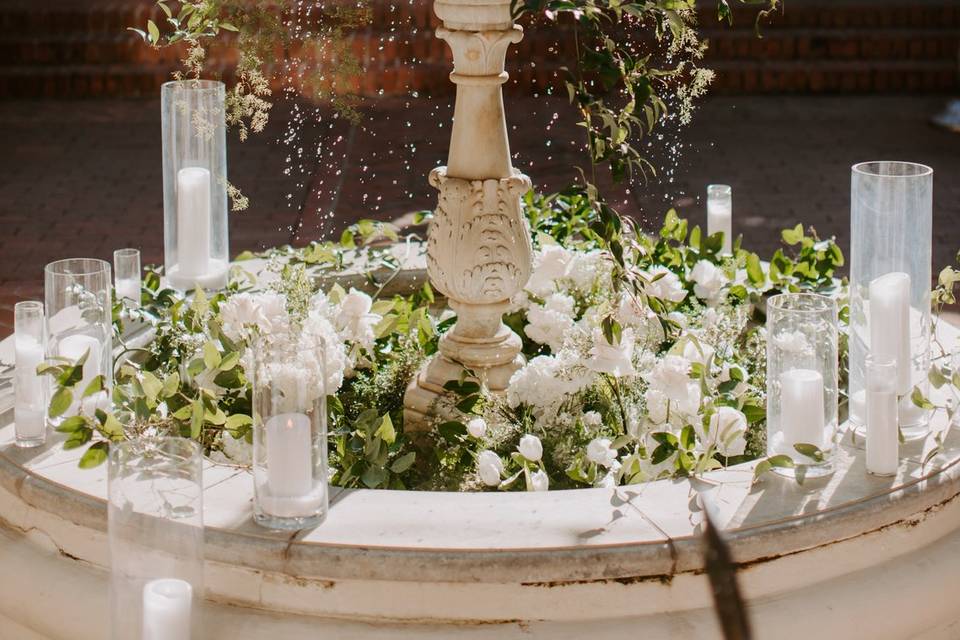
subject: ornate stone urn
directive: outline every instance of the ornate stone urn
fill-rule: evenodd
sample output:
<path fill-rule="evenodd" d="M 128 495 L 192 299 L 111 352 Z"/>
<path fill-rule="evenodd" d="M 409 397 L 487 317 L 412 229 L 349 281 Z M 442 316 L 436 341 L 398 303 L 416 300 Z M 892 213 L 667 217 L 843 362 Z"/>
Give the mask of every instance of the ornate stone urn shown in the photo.
<path fill-rule="evenodd" d="M 427 268 L 433 286 L 448 298 L 458 317 L 455 327 L 442 338 L 437 355 L 431 359 L 409 387 L 405 397 L 405 425 L 414 430 L 426 427 L 426 420 L 447 381 L 459 378 L 464 369 L 485 383 L 492 392 L 504 391 L 512 374 L 523 364 L 520 338 L 501 321 L 511 297 L 522 289 L 530 276 L 532 253 L 529 231 L 521 209 L 520 197 L 532 187 L 529 178 L 512 167 L 500 85 L 509 78 L 504 69 L 507 48 L 522 39 L 522 28 L 512 22 L 509 0 L 436 0 L 434 10 L 444 24 L 435 34 L 451 46 L 455 68 L 449 77 L 457 85 L 454 118 L 447 166 L 438 167 L 430 173 L 430 184 L 439 190 L 439 203 L 429 229 Z"/>

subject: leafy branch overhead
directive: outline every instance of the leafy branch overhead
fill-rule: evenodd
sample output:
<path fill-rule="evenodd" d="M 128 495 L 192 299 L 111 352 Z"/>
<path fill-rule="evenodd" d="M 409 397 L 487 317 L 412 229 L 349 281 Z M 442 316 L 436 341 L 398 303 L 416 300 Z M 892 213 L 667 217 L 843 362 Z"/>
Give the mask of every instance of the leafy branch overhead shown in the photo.
<path fill-rule="evenodd" d="M 526 15 L 543 16 L 559 29 L 565 27 L 576 57 L 564 68 L 566 89 L 571 103 L 578 111 L 585 132 L 591 167 L 590 181 L 596 185 L 596 166 L 607 165 L 615 182 L 652 175 L 656 170 L 642 153 L 641 148 L 660 120 L 672 109 L 676 111 L 680 125 L 690 121 L 694 100 L 705 93 L 715 74 L 701 64 L 708 45 L 697 34 L 698 3 L 694 0 L 644 0 L 623 2 L 604 0 L 514 0 L 513 13 L 516 18 Z M 778 0 L 742 0 L 738 4 L 758 6 L 757 25 L 778 6 Z M 716 20 L 732 24 L 733 12 L 728 0 L 718 0 Z"/>

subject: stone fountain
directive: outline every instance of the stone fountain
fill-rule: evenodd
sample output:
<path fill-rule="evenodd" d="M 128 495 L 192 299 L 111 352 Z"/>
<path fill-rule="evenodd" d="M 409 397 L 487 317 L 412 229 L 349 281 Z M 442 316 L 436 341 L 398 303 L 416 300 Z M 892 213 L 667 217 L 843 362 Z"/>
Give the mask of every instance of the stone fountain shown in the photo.
<path fill-rule="evenodd" d="M 427 264 L 431 284 L 447 297 L 458 318 L 454 327 L 440 340 L 439 353 L 430 360 L 408 388 L 405 398 L 405 425 L 408 430 L 424 429 L 446 381 L 459 378 L 465 369 L 495 393 L 505 390 L 511 375 L 522 366 L 521 339 L 501 321 L 512 296 L 521 290 L 530 276 L 532 253 L 529 231 L 521 209 L 520 197 L 531 188 L 531 179 L 512 167 L 501 88 L 509 77 L 504 68 L 507 48 L 522 39 L 522 27 L 513 23 L 510 0 L 436 0 L 434 10 L 444 24 L 435 34 L 449 44 L 454 56 L 454 70 L 449 77 L 456 85 L 455 111 L 447 165 L 435 168 L 430 175 L 430 184 L 440 191 L 438 205 L 429 229 Z"/>

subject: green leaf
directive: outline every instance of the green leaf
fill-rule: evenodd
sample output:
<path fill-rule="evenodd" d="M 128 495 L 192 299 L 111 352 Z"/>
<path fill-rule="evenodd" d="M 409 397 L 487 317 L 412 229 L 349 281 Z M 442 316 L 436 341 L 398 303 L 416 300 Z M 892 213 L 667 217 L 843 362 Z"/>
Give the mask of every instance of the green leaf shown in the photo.
<path fill-rule="evenodd" d="M 374 435 L 383 439 L 388 444 L 393 444 L 396 439 L 396 432 L 389 414 L 390 413 L 384 415 L 381 423 Z"/>
<path fill-rule="evenodd" d="M 213 370 L 217 369 L 220 365 L 222 361 L 222 357 L 216 346 L 211 342 L 209 341 L 204 344 L 203 351 L 203 360 L 204 364 L 208 369 Z"/>
<path fill-rule="evenodd" d="M 696 443 L 696 437 L 694 429 L 691 425 L 687 425 L 681 430 L 680 441 L 681 446 L 686 450 L 692 450 Z"/>
<path fill-rule="evenodd" d="M 783 242 L 791 246 L 798 244 L 803 240 L 804 234 L 803 225 L 798 223 L 793 229 L 784 229 L 781 233 Z"/>
<path fill-rule="evenodd" d="M 204 412 L 203 402 L 199 399 L 192 401 L 191 408 L 190 431 L 190 437 L 196 440 L 200 436 L 202 428 Z"/>
<path fill-rule="evenodd" d="M 81 458 L 79 462 L 79 467 L 83 469 L 89 469 L 94 468 L 106 461 L 109 450 L 109 442 L 101 441 L 90 446 Z"/>
<path fill-rule="evenodd" d="M 123 427 L 113 414 L 107 414 L 102 422 L 101 427 L 102 432 L 111 439 L 120 439 L 123 435 Z"/>
<path fill-rule="evenodd" d="M 232 432 L 252 424 L 252 419 L 250 416 L 243 414 L 232 414 L 226 420 L 224 427 Z"/>
<path fill-rule="evenodd" d="M 65 419 L 55 430 L 62 433 L 72 433 L 87 425 L 87 418 L 83 416 L 73 416 Z"/>
<path fill-rule="evenodd" d="M 151 44 L 155 44 L 159 43 L 160 37 L 160 32 L 158 27 L 152 20 L 148 20 L 147 25 L 149 36 L 149 40 Z"/>
<path fill-rule="evenodd" d="M 394 461 L 390 468 L 391 471 L 398 474 L 402 473 L 411 467 L 415 460 L 416 456 L 416 452 L 411 451 Z"/>
<path fill-rule="evenodd" d="M 768 458 L 767 460 L 773 467 L 784 468 L 795 468 L 795 463 L 790 456 L 783 454 L 777 455 Z"/>
<path fill-rule="evenodd" d="M 173 372 L 164 379 L 162 387 L 161 394 L 164 398 L 168 398 L 176 394 L 179 389 L 181 382 L 179 372 Z"/>
<path fill-rule="evenodd" d="M 795 450 L 806 457 L 816 461 L 821 463 L 824 459 L 824 454 L 818 447 L 812 444 L 804 443 L 797 443 L 793 445 Z"/>
<path fill-rule="evenodd" d="M 63 445 L 64 450 L 71 450 L 79 447 L 90 441 L 93 433 L 91 429 L 87 427 L 82 427 L 69 434 Z"/>
<path fill-rule="evenodd" d="M 64 387 L 57 390 L 51 399 L 48 412 L 50 418 L 56 418 L 62 415 L 69 409 L 73 402 L 73 393 L 70 388 Z"/>
<path fill-rule="evenodd" d="M 756 253 L 751 253 L 747 255 L 746 264 L 746 269 L 749 281 L 756 287 L 762 287 L 767 281 L 762 269 L 759 257 Z"/>
<path fill-rule="evenodd" d="M 152 404 L 156 404 L 159 395 L 163 389 L 163 383 L 152 373 L 148 371 L 142 371 L 140 382 L 147 400 Z"/>
<path fill-rule="evenodd" d="M 370 466 L 365 470 L 361 476 L 361 480 L 367 487 L 372 489 L 376 488 L 385 482 L 388 477 L 387 471 L 380 467 Z"/>
<path fill-rule="evenodd" d="M 218 25 L 219 27 L 228 31 L 237 32 L 240 30 L 237 27 L 230 23 L 224 22 L 219 22 Z"/>
<path fill-rule="evenodd" d="M 911 395 L 911 399 L 914 405 L 923 409 L 930 410 L 935 409 L 935 407 L 923 394 L 919 387 L 914 387 Z"/>
<path fill-rule="evenodd" d="M 81 398 L 86 398 L 98 393 L 104 389 L 104 376 L 98 375 L 91 380 L 83 392 Z"/>

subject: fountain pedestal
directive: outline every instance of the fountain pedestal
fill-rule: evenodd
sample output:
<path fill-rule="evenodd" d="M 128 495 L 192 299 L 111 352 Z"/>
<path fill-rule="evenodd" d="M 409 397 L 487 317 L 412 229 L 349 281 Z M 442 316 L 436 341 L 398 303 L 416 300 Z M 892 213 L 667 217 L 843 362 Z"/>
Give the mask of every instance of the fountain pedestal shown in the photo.
<path fill-rule="evenodd" d="M 478 1 L 438 0 L 433 8 L 445 25 L 435 33 L 451 46 L 455 67 L 449 78 L 457 85 L 454 119 L 447 165 L 432 170 L 429 183 L 439 191 L 438 205 L 429 229 L 427 267 L 432 285 L 447 297 L 458 318 L 455 326 L 440 340 L 439 351 L 427 364 L 408 388 L 405 397 L 405 429 L 424 430 L 447 381 L 460 378 L 464 372 L 480 380 L 494 393 L 505 390 L 511 376 L 523 363 L 520 338 L 501 321 L 511 297 L 522 289 L 530 276 L 532 253 L 529 231 L 521 210 L 520 197 L 531 188 L 530 179 L 512 167 L 501 90 L 509 75 L 504 71 L 506 48 L 522 39 L 522 27 L 513 24 L 509 0 Z"/>

